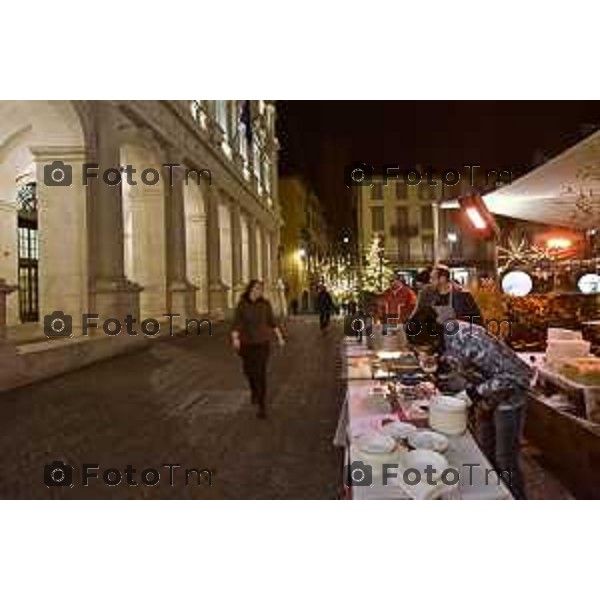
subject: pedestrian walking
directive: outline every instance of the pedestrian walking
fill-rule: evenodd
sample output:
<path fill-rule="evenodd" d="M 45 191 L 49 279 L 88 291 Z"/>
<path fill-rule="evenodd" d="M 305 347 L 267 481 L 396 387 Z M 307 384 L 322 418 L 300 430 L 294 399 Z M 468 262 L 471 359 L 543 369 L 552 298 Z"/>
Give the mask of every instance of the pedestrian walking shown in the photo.
<path fill-rule="evenodd" d="M 325 332 L 330 322 L 332 312 L 334 312 L 336 307 L 330 294 L 324 285 L 322 285 L 317 296 L 317 307 L 319 312 L 320 322 L 320 329 Z"/>
<path fill-rule="evenodd" d="M 233 348 L 241 357 L 244 373 L 250 385 L 252 403 L 258 406 L 257 417 L 266 419 L 267 371 L 267 366 L 271 343 L 274 333 L 281 347 L 285 344 L 284 338 L 280 328 L 275 318 L 271 304 L 263 297 L 264 289 L 263 283 L 258 280 L 251 280 L 237 305 L 231 331 L 231 337 Z"/>

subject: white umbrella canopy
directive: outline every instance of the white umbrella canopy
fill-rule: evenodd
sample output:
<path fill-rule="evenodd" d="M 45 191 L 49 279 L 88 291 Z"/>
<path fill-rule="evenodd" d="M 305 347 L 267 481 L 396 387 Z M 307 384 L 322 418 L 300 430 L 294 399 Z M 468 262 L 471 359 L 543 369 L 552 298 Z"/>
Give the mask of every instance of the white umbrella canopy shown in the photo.
<path fill-rule="evenodd" d="M 593 134 L 544 164 L 510 184 L 499 188 L 483 197 L 486 205 L 492 213 L 531 221 L 581 229 L 600 227 L 600 129 Z"/>

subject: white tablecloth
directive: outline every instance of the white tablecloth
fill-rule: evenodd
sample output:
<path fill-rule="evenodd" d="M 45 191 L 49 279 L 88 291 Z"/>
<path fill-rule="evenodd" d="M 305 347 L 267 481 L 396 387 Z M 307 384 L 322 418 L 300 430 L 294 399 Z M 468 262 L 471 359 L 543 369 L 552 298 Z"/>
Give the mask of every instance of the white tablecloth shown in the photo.
<path fill-rule="evenodd" d="M 472 435 L 468 432 L 460 436 L 449 436 L 449 448 L 445 454 L 451 468 L 458 469 L 461 479 L 455 489 L 448 490 L 442 497 L 450 499 L 512 499 L 511 493 L 495 474 L 485 470 L 492 470 L 492 466 L 480 450 Z M 348 381 L 348 390 L 346 400 L 339 420 L 334 442 L 335 444 L 346 448 L 346 464 L 363 457 L 348 441 L 350 439 L 349 432 L 358 423 L 384 416 L 372 408 L 372 404 L 366 400 L 373 381 Z M 381 468 L 371 464 L 373 471 L 373 486 L 353 486 L 352 495 L 354 499 L 406 499 L 410 497 L 402 486 L 394 484 L 382 485 Z M 478 465 L 472 467 L 466 465 Z"/>

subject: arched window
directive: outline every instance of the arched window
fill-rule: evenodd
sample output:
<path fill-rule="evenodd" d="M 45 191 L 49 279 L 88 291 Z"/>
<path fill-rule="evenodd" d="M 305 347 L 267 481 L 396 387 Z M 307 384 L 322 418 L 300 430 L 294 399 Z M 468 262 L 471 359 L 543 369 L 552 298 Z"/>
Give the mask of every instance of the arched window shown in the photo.
<path fill-rule="evenodd" d="M 37 322 L 39 318 L 38 281 L 39 246 L 38 241 L 38 218 L 36 188 L 36 183 L 28 183 L 19 188 L 17 194 L 18 228 L 18 274 L 19 296 L 19 309 L 21 322 Z"/>

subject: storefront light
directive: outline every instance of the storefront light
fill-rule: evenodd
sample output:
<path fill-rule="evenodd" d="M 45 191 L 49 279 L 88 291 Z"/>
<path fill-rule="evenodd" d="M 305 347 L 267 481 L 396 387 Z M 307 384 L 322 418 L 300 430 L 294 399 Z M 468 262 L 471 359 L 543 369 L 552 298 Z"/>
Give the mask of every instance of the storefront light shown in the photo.
<path fill-rule="evenodd" d="M 564 238 L 552 238 L 547 241 L 547 248 L 554 250 L 564 250 L 570 248 L 572 244 L 571 240 Z"/>
<path fill-rule="evenodd" d="M 477 209 L 477 208 L 473 207 L 469 207 L 466 209 L 466 213 L 474 227 L 477 229 L 482 230 L 486 229 L 487 225 L 484 219 Z"/>

